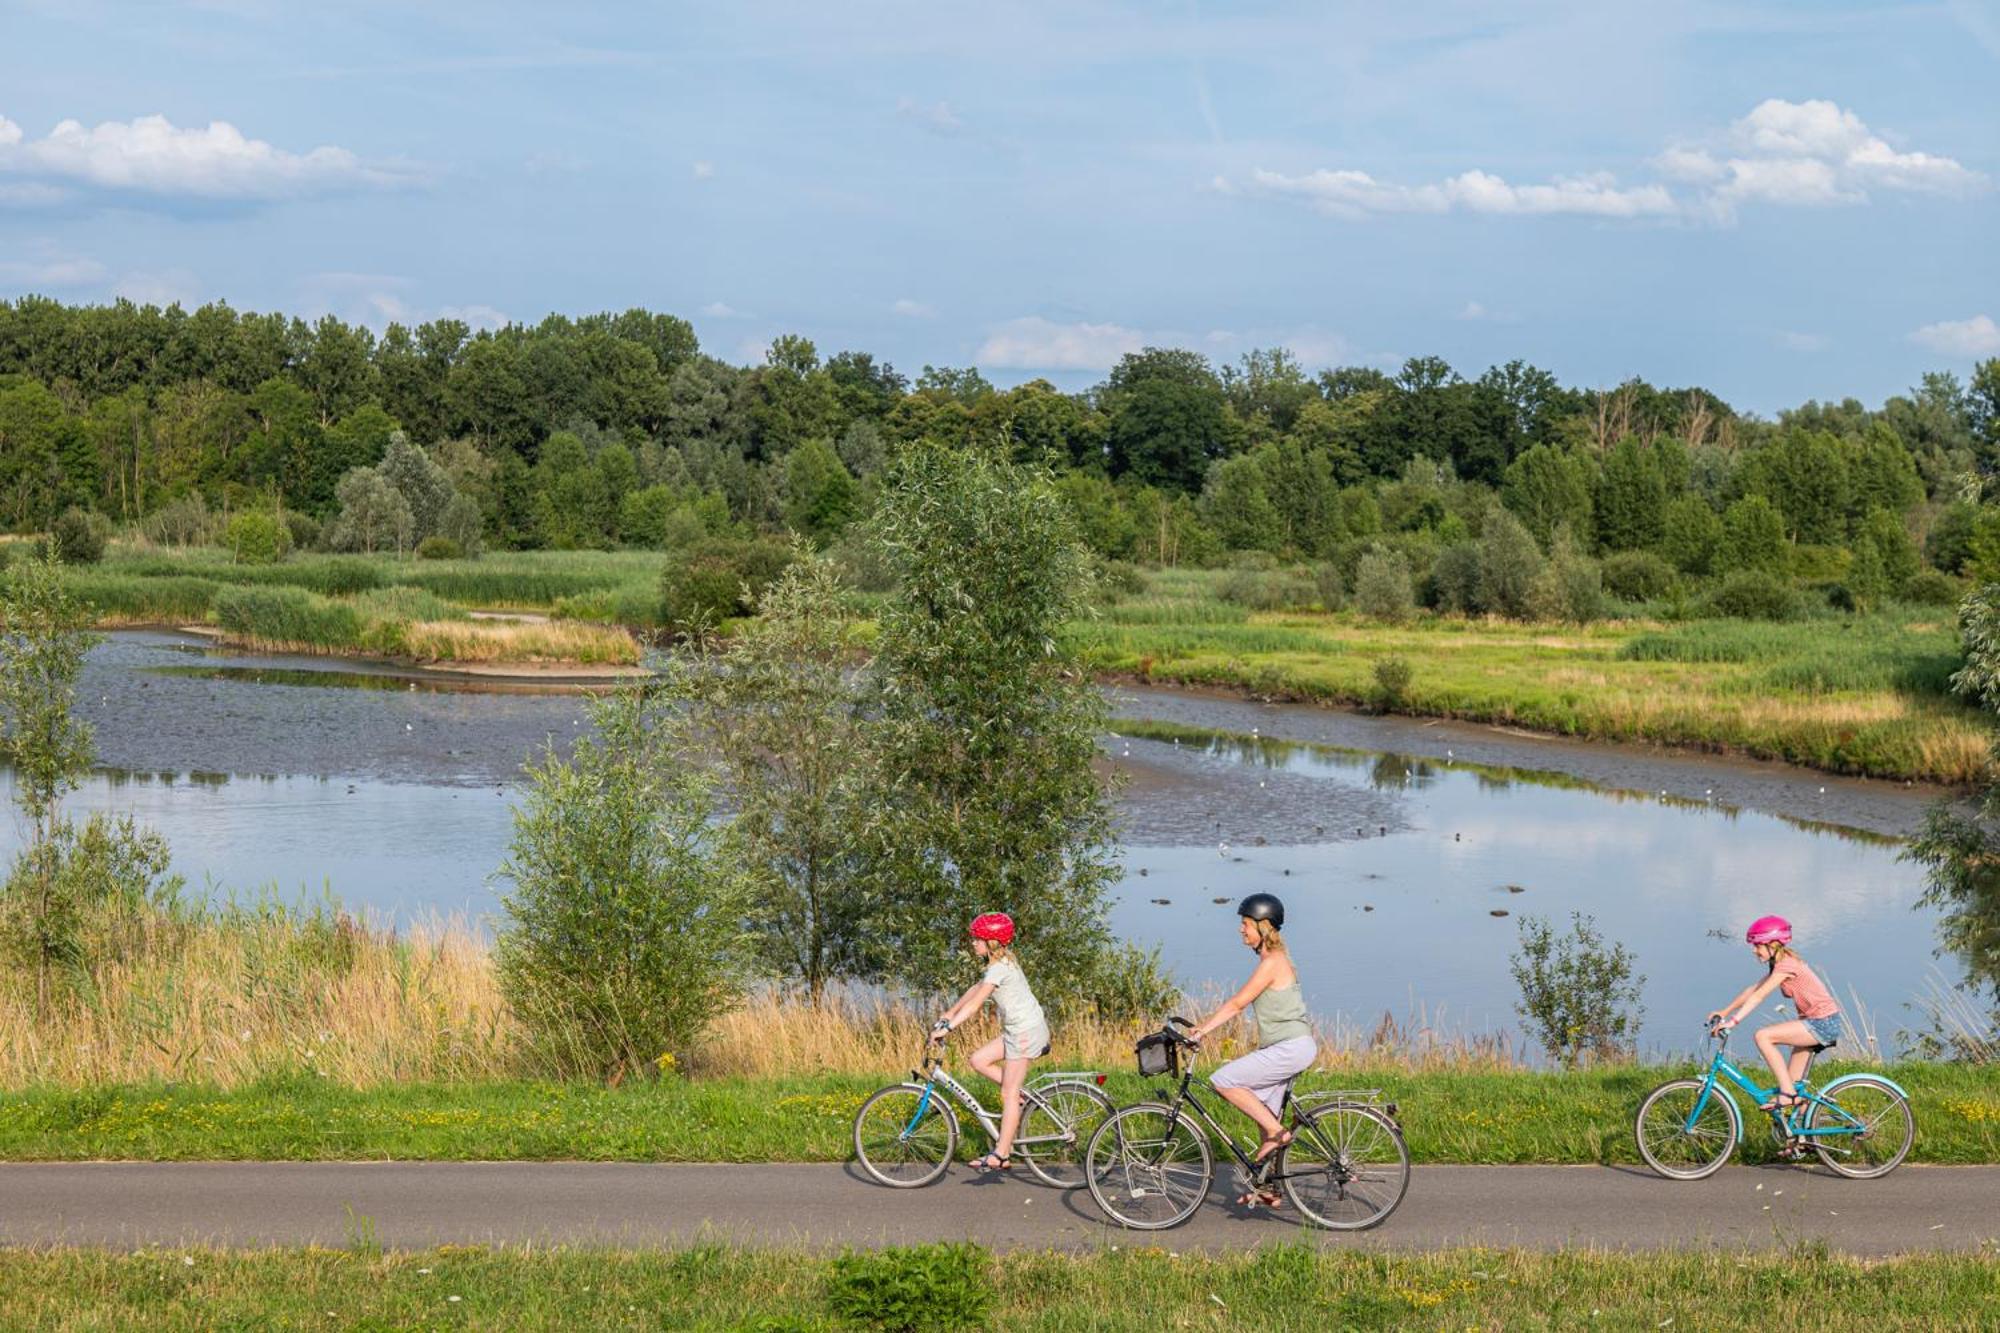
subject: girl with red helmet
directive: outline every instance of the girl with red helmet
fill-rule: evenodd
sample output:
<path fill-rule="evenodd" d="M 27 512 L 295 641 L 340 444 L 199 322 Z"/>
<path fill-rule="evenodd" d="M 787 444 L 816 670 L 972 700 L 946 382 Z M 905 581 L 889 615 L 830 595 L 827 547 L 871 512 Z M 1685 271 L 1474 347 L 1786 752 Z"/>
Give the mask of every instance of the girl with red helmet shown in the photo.
<path fill-rule="evenodd" d="M 1794 1004 L 1798 1019 L 1764 1026 L 1755 1033 L 1755 1041 L 1777 1080 L 1777 1094 L 1759 1109 L 1768 1111 L 1783 1110 L 1799 1104 L 1795 1082 L 1803 1075 L 1814 1048 L 1836 1045 L 1844 1029 L 1839 1007 L 1818 975 L 1790 948 L 1792 925 L 1780 916 L 1764 916 L 1752 923 L 1745 935 L 1758 960 L 1767 964 L 1767 977 L 1744 990 L 1709 1018 L 1712 1032 L 1720 1032 L 1743 1021 L 1776 989 Z M 1779 1051 L 1780 1045 L 1790 1047 L 1789 1059 Z"/>
<path fill-rule="evenodd" d="M 1022 1117 L 1020 1094 L 1030 1061 L 1048 1053 L 1052 1041 L 1044 1012 L 1032 993 L 1019 961 L 1013 956 L 1014 922 L 1007 914 L 995 912 L 978 915 L 968 927 L 973 954 L 986 962 L 985 973 L 933 1026 L 931 1039 L 940 1044 L 951 1031 L 977 1013 L 989 997 L 993 998 L 1003 1033 L 971 1054 L 971 1063 L 978 1072 L 1001 1086 L 1001 1114 L 999 1132 L 993 1151 L 973 1164 L 977 1170 L 1011 1170 L 1010 1151 Z"/>

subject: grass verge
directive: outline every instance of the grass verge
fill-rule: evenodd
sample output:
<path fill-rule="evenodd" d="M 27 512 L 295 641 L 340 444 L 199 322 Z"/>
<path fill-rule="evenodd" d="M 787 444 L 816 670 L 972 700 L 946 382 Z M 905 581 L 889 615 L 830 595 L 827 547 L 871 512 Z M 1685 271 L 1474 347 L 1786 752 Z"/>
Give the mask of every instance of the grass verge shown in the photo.
<path fill-rule="evenodd" d="M 1985 1255 L 1929 1255 L 1861 1262 L 1809 1248 L 1766 1256 L 1707 1250 L 1644 1255 L 1463 1249 L 1405 1256 L 1285 1244 L 1244 1254 L 1174 1253 L 1157 1245 L 1077 1254 L 1026 1250 L 997 1255 L 970 1245 L 930 1246 L 839 1257 L 708 1244 L 661 1252 L 463 1247 L 380 1255 L 366 1246 L 249 1252 L 47 1250 L 0 1252 L 0 1325 L 53 1330 L 263 1328 L 635 1328 L 796 1330 L 988 1328 L 1041 1331 L 1195 1328 L 1277 1330 L 1407 1328 L 1452 1330 L 1581 1326 L 1613 1329 L 1780 1327 L 1796 1324 L 1807 1302 L 1814 1328 L 1985 1328 L 2000 1297 L 2000 1269 Z"/>
<path fill-rule="evenodd" d="M 147 1159 L 334 1160 L 338 1159 L 736 1161 L 846 1161 L 852 1117 L 865 1094 L 901 1074 L 891 1065 L 873 1073 L 761 1079 L 674 1077 L 624 1088 L 514 1081 L 348 1087 L 304 1073 L 277 1075 L 231 1089 L 187 1083 L 29 1088 L 0 1094 L 0 1160 Z M 1634 1110 L 1650 1087 L 1693 1067 L 1635 1066 L 1570 1074 L 1355 1068 L 1308 1074 L 1299 1088 L 1372 1086 L 1398 1102 L 1412 1156 L 1423 1163 L 1550 1164 L 1633 1163 L 1632 1125 Z M 2000 1093 L 1989 1071 L 1940 1064 L 1906 1064 L 1888 1070 L 1911 1094 L 1919 1130 L 1912 1161 L 1940 1164 L 2000 1163 Z M 1120 1104 L 1153 1095 L 1158 1084 L 1118 1068 L 1105 1089 Z M 1766 1161 L 1772 1144 L 1747 1105 L 1743 1160 Z"/>

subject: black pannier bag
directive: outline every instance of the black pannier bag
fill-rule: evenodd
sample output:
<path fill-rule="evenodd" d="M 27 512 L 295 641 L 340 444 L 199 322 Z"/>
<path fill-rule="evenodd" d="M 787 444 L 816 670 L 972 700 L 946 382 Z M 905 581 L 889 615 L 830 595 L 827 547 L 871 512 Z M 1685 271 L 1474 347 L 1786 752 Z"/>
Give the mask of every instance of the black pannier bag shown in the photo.
<path fill-rule="evenodd" d="M 1175 1035 L 1164 1029 L 1141 1038 L 1135 1045 L 1138 1072 L 1141 1076 L 1152 1077 L 1176 1072 L 1179 1043 Z"/>

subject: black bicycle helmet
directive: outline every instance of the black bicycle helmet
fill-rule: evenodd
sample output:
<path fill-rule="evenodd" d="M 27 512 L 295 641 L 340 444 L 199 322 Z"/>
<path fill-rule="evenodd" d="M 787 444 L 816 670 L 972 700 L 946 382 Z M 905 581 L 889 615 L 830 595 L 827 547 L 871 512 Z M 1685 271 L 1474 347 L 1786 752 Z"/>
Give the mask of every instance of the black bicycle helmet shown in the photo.
<path fill-rule="evenodd" d="M 1285 921 L 1285 911 L 1283 903 L 1275 895 L 1259 892 L 1245 897 L 1239 904 L 1237 910 L 1240 917 L 1261 921 L 1268 921 L 1275 929 L 1282 929 Z"/>

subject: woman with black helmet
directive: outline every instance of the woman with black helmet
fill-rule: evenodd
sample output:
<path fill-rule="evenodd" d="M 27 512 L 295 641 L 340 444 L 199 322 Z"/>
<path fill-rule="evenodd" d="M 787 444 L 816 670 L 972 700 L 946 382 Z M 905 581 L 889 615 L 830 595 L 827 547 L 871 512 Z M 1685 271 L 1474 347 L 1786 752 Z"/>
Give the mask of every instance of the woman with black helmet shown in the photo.
<path fill-rule="evenodd" d="M 1294 966 L 1280 933 L 1285 919 L 1283 903 L 1273 895 L 1256 892 L 1238 904 L 1242 942 L 1258 954 L 1258 961 L 1244 986 L 1208 1018 L 1189 1029 L 1187 1035 L 1196 1042 L 1249 1008 L 1256 1020 L 1258 1048 L 1217 1068 L 1209 1080 L 1221 1096 L 1256 1121 L 1262 1137 L 1254 1159 L 1260 1162 L 1292 1139 L 1278 1117 L 1286 1084 L 1312 1065 L 1318 1051 Z M 1281 1198 L 1274 1190 L 1256 1188 L 1238 1200 L 1241 1204 L 1276 1206 Z"/>

